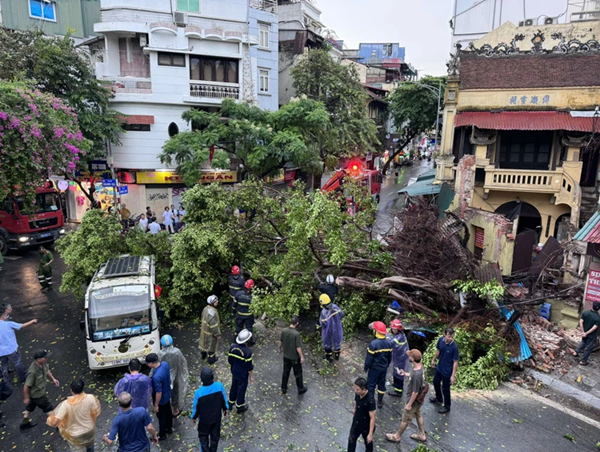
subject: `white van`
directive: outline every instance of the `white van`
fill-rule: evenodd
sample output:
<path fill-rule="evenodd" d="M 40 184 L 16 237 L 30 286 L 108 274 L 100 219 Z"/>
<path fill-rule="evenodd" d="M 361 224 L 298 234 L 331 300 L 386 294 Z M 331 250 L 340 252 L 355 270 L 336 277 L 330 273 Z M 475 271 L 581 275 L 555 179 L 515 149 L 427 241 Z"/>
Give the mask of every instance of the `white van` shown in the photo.
<path fill-rule="evenodd" d="M 158 353 L 160 349 L 159 318 L 163 316 L 157 308 L 153 256 L 134 256 L 124 255 L 110 260 L 101 266 L 92 279 L 85 296 L 85 318 L 81 323 L 81 328 L 85 331 L 87 355 L 90 369 L 94 370 L 127 365 L 131 359 L 137 358 L 144 362 L 147 355 L 151 353 Z"/>

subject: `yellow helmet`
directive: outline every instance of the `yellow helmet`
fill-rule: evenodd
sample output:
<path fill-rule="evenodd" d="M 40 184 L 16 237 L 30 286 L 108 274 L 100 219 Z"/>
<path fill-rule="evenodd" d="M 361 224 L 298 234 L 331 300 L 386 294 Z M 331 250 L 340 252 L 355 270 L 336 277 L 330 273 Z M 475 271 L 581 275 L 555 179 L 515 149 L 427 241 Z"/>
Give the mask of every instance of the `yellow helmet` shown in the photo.
<path fill-rule="evenodd" d="M 331 303 L 331 301 L 330 297 L 326 294 L 321 294 L 319 300 L 320 300 L 320 304 L 323 306 L 327 305 Z"/>

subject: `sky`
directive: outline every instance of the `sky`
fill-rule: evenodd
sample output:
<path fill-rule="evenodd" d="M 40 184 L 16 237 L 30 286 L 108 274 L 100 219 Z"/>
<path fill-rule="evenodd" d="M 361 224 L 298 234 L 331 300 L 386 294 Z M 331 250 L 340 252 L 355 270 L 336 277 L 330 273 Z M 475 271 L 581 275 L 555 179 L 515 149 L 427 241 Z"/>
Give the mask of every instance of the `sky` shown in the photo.
<path fill-rule="evenodd" d="M 449 59 L 451 36 L 449 21 L 452 16 L 454 0 L 315 0 L 315 5 L 322 11 L 321 20 L 327 29 L 335 31 L 339 39 L 343 39 L 348 49 L 357 48 L 360 42 L 369 43 L 383 42 L 397 43 L 406 48 L 406 61 L 419 71 L 419 76 L 428 75 L 446 75 L 445 63 Z"/>

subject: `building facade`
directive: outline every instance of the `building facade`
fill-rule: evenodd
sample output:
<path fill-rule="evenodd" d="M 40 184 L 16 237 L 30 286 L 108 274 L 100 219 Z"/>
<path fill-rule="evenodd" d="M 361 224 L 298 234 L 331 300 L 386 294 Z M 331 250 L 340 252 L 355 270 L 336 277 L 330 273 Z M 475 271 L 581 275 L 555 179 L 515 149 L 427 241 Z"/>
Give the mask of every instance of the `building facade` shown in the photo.
<path fill-rule="evenodd" d="M 142 213 L 148 205 L 159 213 L 168 205 L 178 205 L 185 188 L 181 179 L 171 168 L 164 168 L 158 157 L 165 142 L 171 137 L 190 128 L 181 115 L 192 107 L 217 112 L 223 100 L 228 98 L 250 103 L 269 109 L 277 109 L 278 64 L 277 31 L 277 3 L 267 0 L 109 0 L 101 0 L 101 19 L 93 28 L 104 37 L 93 50 L 97 77 L 110 83 L 114 94 L 112 107 L 125 115 L 121 145 L 112 145 L 112 161 L 122 184 L 127 184 L 128 193 L 120 196 L 131 212 Z M 218 172 L 207 170 L 202 181 L 236 182 L 237 172 Z"/>
<path fill-rule="evenodd" d="M 63 0 L 59 2 L 46 0 L 0 0 L 0 26 L 8 29 L 19 30 L 29 30 L 38 29 L 49 35 L 65 35 L 71 29 L 71 35 L 77 42 L 94 35 L 93 24 L 99 21 L 100 13 L 100 0 Z"/>
<path fill-rule="evenodd" d="M 600 130 L 600 117 L 593 112 L 600 103 L 600 45 L 595 39 L 600 29 L 598 21 L 584 24 L 554 25 L 527 27 L 506 23 L 459 53 L 449 64 L 449 80 L 445 95 L 444 126 L 440 155 L 437 159 L 437 181 L 453 184 L 456 194 L 452 209 L 474 208 L 509 219 L 514 225 L 507 238 L 515 241 L 514 249 L 531 249 L 531 244 L 546 243 L 551 236 L 560 240 L 567 237 L 570 227 L 579 228 L 595 211 L 597 199 L 598 141 L 594 138 Z M 485 261 L 500 262 L 503 274 L 510 274 L 516 267 L 516 253 L 499 255 L 495 245 L 498 236 L 506 234 L 505 225 L 500 228 L 497 220 L 489 215 L 484 220 L 493 225 L 484 231 L 480 227 L 470 223 L 472 241 L 471 248 Z"/>

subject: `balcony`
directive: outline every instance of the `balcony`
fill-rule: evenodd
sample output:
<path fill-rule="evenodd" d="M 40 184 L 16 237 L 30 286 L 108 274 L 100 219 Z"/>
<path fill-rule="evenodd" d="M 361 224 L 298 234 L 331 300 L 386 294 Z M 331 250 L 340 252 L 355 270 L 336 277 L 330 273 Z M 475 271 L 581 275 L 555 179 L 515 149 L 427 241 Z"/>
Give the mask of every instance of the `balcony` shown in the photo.
<path fill-rule="evenodd" d="M 150 78 L 122 77 L 102 77 L 101 80 L 109 82 L 111 91 L 116 94 L 152 94 L 152 84 Z"/>
<path fill-rule="evenodd" d="M 563 172 L 562 168 L 552 171 L 505 169 L 500 169 L 488 166 L 485 170 L 485 176 L 484 189 L 487 194 L 491 190 L 525 192 L 548 193 L 555 194 L 560 191 L 563 178 Z"/>
<path fill-rule="evenodd" d="M 277 14 L 277 0 L 250 0 L 250 8 L 251 8 Z"/>
<path fill-rule="evenodd" d="M 197 81 L 190 82 L 190 96 L 185 98 L 184 101 L 189 102 L 199 102 L 220 103 L 222 99 L 228 98 L 239 99 L 240 95 L 240 89 L 239 84 L 211 82 Z"/>

